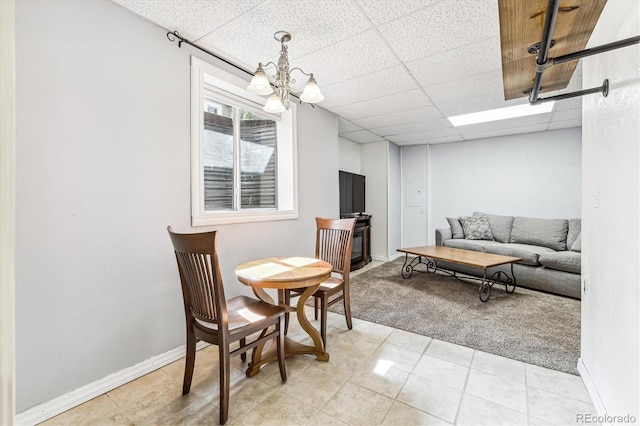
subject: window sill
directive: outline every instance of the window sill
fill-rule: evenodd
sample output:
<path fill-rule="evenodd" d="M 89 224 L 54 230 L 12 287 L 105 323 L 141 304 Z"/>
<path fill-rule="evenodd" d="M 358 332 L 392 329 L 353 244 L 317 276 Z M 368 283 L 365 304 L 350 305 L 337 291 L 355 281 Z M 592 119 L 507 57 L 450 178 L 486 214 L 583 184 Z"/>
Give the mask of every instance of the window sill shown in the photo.
<path fill-rule="evenodd" d="M 218 225 L 244 223 L 299 219 L 299 215 L 297 211 L 245 212 L 233 211 L 235 212 L 214 213 L 204 216 L 196 217 L 192 217 L 192 226 L 199 226 Z"/>

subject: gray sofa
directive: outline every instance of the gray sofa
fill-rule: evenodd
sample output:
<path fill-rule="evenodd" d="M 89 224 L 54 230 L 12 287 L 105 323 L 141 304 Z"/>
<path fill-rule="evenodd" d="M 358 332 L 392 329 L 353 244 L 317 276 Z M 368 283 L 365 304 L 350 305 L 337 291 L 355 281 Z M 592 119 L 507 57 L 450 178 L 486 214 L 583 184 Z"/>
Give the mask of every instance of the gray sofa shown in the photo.
<path fill-rule="evenodd" d="M 581 299 L 581 219 L 544 219 L 495 215 L 475 211 L 472 216 L 464 216 L 457 218 L 447 218 L 451 228 L 436 229 L 436 245 L 511 256 L 523 258 L 513 268 L 517 286 L 540 290 L 578 299 Z M 475 276 L 481 276 L 481 270 L 447 262 L 438 262 L 439 267 Z M 501 266 L 488 269 L 488 273 L 493 274 L 496 270 L 510 271 L 510 266 Z"/>

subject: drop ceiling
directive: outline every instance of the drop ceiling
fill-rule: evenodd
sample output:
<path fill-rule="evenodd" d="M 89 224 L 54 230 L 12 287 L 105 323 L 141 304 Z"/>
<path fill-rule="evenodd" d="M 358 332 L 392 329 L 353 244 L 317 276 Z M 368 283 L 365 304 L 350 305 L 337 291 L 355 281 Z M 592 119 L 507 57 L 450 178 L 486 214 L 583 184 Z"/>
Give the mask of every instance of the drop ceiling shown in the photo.
<path fill-rule="evenodd" d="M 557 102 L 550 113 L 454 128 L 445 117 L 455 115 L 527 103 L 527 97 L 505 101 L 501 60 L 499 15 L 497 0 L 154 0 L 112 0 L 133 12 L 171 31 L 177 30 L 183 37 L 248 70 L 255 70 L 258 63 L 278 60 L 279 44 L 273 37 L 274 32 L 282 30 L 292 33 L 292 40 L 288 43 L 290 64 L 313 73 L 325 97 L 320 106 L 339 115 L 339 136 L 357 143 L 367 143 L 387 140 L 401 146 L 452 142 L 581 126 L 581 97 Z M 567 87 L 559 91 L 544 93 L 549 96 L 581 89 L 581 67 L 579 62 Z M 292 90 L 300 92 L 306 80 L 301 77 Z"/>

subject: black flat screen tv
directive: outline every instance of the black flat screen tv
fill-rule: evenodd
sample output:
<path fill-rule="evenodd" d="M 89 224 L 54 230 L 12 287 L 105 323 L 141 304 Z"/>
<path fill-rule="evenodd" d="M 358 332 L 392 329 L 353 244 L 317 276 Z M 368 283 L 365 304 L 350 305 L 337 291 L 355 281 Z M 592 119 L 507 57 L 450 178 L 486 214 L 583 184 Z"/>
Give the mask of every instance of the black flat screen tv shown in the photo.
<path fill-rule="evenodd" d="M 341 216 L 352 216 L 365 212 L 365 176 L 344 171 L 339 171 L 339 183 L 340 205 L 340 212 Z"/>

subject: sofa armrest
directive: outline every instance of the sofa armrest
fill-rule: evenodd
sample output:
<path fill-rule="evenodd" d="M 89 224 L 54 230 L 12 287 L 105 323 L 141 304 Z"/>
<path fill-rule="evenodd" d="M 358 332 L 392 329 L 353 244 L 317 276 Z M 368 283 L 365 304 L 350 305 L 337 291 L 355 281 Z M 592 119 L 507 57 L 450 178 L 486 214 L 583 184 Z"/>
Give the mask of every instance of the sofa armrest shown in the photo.
<path fill-rule="evenodd" d="M 451 239 L 452 239 L 452 232 L 450 228 L 439 228 L 441 229 L 436 229 L 436 245 L 439 246 L 443 246 L 445 241 Z"/>

